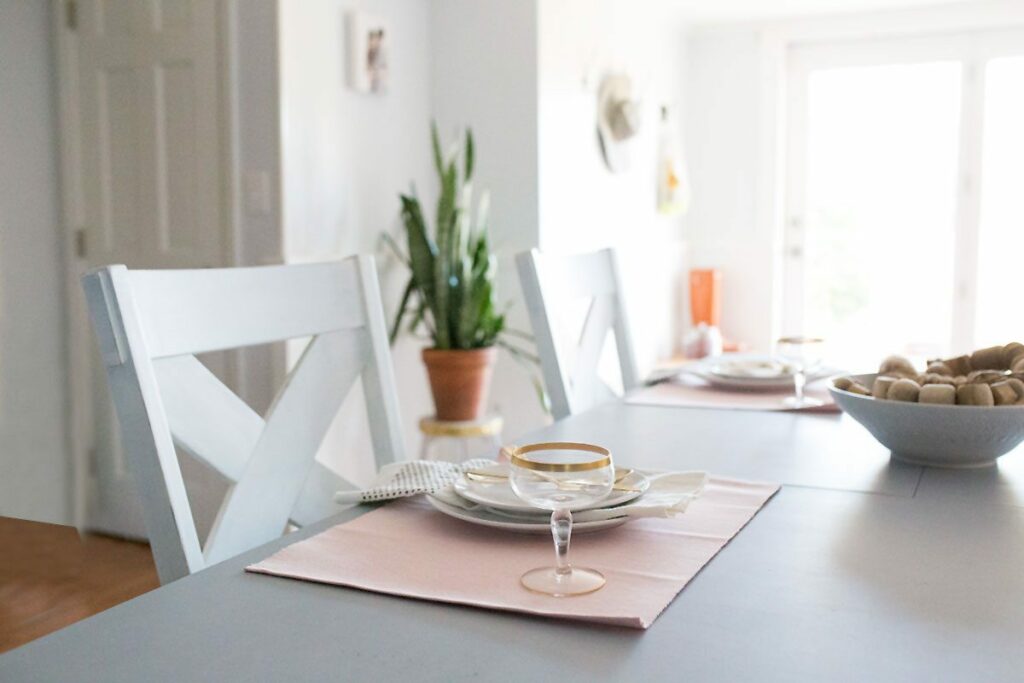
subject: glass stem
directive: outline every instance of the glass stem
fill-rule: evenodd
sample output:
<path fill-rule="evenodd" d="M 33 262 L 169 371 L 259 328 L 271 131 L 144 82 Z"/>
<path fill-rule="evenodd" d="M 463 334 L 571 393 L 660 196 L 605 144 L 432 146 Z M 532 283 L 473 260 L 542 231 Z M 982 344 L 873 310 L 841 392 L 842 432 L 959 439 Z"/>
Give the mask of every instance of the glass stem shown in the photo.
<path fill-rule="evenodd" d="M 802 405 L 804 401 L 804 389 L 806 381 L 805 371 L 802 368 L 795 371 L 794 374 L 795 401 L 797 405 Z"/>
<path fill-rule="evenodd" d="M 561 577 L 571 574 L 571 566 L 568 561 L 568 557 L 572 525 L 572 515 L 568 508 L 554 510 L 551 517 L 551 529 L 555 545 L 556 559 L 556 574 Z"/>

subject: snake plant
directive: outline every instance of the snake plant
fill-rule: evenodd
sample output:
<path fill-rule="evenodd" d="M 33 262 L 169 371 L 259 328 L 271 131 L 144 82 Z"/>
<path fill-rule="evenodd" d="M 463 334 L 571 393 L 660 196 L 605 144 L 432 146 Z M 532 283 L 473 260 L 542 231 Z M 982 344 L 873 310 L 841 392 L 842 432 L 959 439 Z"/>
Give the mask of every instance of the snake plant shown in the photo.
<path fill-rule="evenodd" d="M 410 331 L 426 325 L 436 349 L 476 349 L 496 345 L 505 327 L 505 315 L 496 309 L 494 287 L 496 261 L 489 248 L 486 222 L 488 201 L 486 192 L 478 203 L 474 221 L 472 215 L 472 178 L 474 167 L 474 146 L 472 132 L 467 130 L 464 144 L 445 157 L 435 124 L 431 130 L 434 163 L 440 180 L 440 190 L 433 232 L 429 228 L 420 201 L 414 192 L 400 195 L 402 220 L 407 239 L 407 256 L 403 257 L 411 271 L 391 332 L 392 342 L 399 333 L 403 320 L 411 314 Z"/>
<path fill-rule="evenodd" d="M 539 361 L 536 355 L 509 341 L 509 335 L 532 344 L 531 335 L 507 327 L 505 314 L 495 304 L 496 258 L 490 249 L 487 226 L 489 201 L 487 192 L 483 192 L 473 212 L 474 139 L 468 128 L 463 142 L 444 154 L 436 124 L 431 125 L 431 139 L 434 165 L 441 183 L 433 230 L 429 227 L 420 201 L 414 189 L 409 194 L 400 194 L 401 214 L 406 240 L 405 251 L 387 232 L 381 236 L 410 270 L 410 278 L 405 288 L 390 332 L 391 342 L 395 341 L 405 321 L 410 334 L 426 327 L 435 349 L 466 350 L 498 346 L 507 351 L 514 360 L 535 369 Z M 547 407 L 547 398 L 539 378 L 531 371 L 531 380 L 543 405 Z"/>

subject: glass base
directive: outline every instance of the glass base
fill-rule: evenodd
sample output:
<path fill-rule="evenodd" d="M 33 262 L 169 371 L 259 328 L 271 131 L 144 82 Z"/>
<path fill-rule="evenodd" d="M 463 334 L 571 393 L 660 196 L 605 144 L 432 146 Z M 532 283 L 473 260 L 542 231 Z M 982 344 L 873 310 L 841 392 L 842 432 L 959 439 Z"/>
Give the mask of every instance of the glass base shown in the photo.
<path fill-rule="evenodd" d="M 522 585 L 529 590 L 555 597 L 563 597 L 586 594 L 596 591 L 605 585 L 606 581 L 601 573 L 593 569 L 573 567 L 569 573 L 558 575 L 554 567 L 544 567 L 527 571 L 521 578 Z"/>
<path fill-rule="evenodd" d="M 784 399 L 783 403 L 787 408 L 796 409 L 804 408 L 819 407 L 824 405 L 824 401 L 813 397 L 809 397 L 805 395 L 803 398 L 798 400 L 796 396 L 789 396 Z"/>

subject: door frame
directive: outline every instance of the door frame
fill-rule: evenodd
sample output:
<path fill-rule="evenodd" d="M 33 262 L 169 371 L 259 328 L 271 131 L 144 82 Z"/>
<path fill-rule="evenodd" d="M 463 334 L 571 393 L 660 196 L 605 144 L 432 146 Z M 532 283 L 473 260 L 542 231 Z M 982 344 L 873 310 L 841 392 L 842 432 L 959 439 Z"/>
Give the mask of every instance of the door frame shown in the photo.
<path fill-rule="evenodd" d="M 79 103 L 77 93 L 77 37 L 74 26 L 78 9 L 77 0 L 50 0 L 57 80 L 57 107 L 62 249 L 62 270 L 64 277 L 64 325 L 68 387 L 65 430 L 71 477 L 68 495 L 73 524 L 81 530 L 88 525 L 88 503 L 94 489 L 95 439 L 92 387 L 92 366 L 96 361 L 95 343 L 79 278 L 87 268 L 82 241 L 83 202 L 76 172 L 80 159 Z M 239 112 L 236 78 L 237 51 L 236 0 L 220 3 L 216 31 L 218 38 L 218 74 L 220 97 L 218 124 L 221 144 L 220 157 L 222 251 L 219 266 L 238 266 L 240 242 L 237 139 Z M 231 354 L 227 370 L 229 381 L 236 383 L 240 374 L 238 354 Z"/>

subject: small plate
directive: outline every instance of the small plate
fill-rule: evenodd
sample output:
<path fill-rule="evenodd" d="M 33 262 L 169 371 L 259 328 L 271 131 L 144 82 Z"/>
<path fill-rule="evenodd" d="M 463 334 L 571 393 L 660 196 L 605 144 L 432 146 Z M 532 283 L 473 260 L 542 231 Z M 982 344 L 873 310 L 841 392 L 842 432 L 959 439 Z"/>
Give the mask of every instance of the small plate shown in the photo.
<path fill-rule="evenodd" d="M 684 369 L 685 372 L 696 376 L 717 388 L 740 390 L 769 391 L 789 391 L 793 389 L 793 375 L 768 372 L 774 362 L 781 368 L 784 364 L 771 356 L 754 354 L 725 354 L 720 356 L 710 357 L 696 363 Z M 807 371 L 807 382 L 810 383 L 836 373 L 835 369 L 819 365 Z M 739 369 L 743 367 L 763 369 L 760 373 L 751 370 L 750 374 L 742 375 Z"/>
<path fill-rule="evenodd" d="M 551 527 L 548 519 L 539 519 L 535 522 L 527 521 L 520 521 L 483 508 L 467 510 L 449 504 L 428 494 L 425 499 L 437 510 L 447 515 L 473 524 L 520 533 L 551 535 Z M 586 522 L 577 522 L 573 524 L 573 534 L 594 532 L 619 526 L 630 520 L 628 516 L 618 518 Z"/>
<path fill-rule="evenodd" d="M 464 476 L 457 479 L 453 485 L 455 492 L 463 498 L 479 504 L 500 510 L 522 513 L 537 512 L 537 508 L 530 506 L 517 497 L 507 479 L 490 483 L 469 479 Z M 650 483 L 646 476 L 634 470 L 616 484 L 634 491 L 620 491 L 614 490 L 606 497 L 599 501 L 571 508 L 572 511 L 611 507 L 625 503 L 637 498 L 649 488 Z M 507 474 L 508 466 L 493 469 L 497 472 Z"/>
<path fill-rule="evenodd" d="M 718 362 L 708 365 L 708 372 L 720 377 L 734 379 L 769 380 L 791 380 L 794 373 L 793 367 L 789 364 L 769 357 L 763 358 L 731 359 L 723 358 Z"/>

